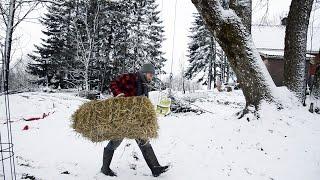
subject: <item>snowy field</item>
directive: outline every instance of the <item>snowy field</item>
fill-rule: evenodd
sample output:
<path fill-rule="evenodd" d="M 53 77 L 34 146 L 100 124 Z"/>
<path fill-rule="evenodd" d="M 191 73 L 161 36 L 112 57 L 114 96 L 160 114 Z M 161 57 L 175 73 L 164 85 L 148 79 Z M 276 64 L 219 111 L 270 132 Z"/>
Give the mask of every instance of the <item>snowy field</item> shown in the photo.
<path fill-rule="evenodd" d="M 182 97 L 211 112 L 198 115 L 194 113 L 174 114 L 164 117 L 159 117 L 160 131 L 159 139 L 150 140 L 162 166 L 168 164 L 173 165 L 169 171 L 157 178 L 165 180 L 271 180 L 319 180 L 320 174 L 320 115 L 308 113 L 303 107 L 293 109 L 278 111 L 267 105 L 263 106 L 261 110 L 261 118 L 257 120 L 244 118 L 239 120 L 234 115 L 245 106 L 245 101 L 241 91 L 223 92 L 210 91 L 183 95 Z M 94 144 L 75 133 L 70 127 L 70 118 L 73 112 L 86 100 L 75 96 L 70 93 L 53 93 L 31 92 L 10 95 L 12 126 L 16 157 L 17 179 L 69 180 L 73 179 L 88 180 L 118 179 L 122 180 L 135 179 L 140 180 L 155 179 L 148 168 L 136 143 L 132 140 L 125 140 L 117 150 L 110 167 L 119 175 L 115 178 L 107 177 L 99 172 L 102 164 L 102 156 L 103 148 L 107 143 Z M 0 129 L 4 131 L 4 99 L 1 95 Z M 23 120 L 32 117 L 42 117 L 43 113 L 50 114 L 43 119 L 28 122 Z M 154 92 L 153 99 L 158 99 Z"/>

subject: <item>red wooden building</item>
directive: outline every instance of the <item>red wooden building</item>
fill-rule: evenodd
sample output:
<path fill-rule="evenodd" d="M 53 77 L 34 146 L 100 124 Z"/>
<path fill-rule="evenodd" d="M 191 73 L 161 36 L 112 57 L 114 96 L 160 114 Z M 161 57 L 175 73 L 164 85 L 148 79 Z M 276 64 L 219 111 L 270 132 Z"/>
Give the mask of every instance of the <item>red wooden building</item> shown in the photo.
<path fill-rule="evenodd" d="M 280 25 L 278 26 L 252 26 L 252 34 L 254 42 L 263 60 L 264 61 L 271 76 L 277 86 L 282 86 L 284 77 L 284 46 L 285 30 L 285 26 Z M 307 67 L 308 77 L 315 73 L 316 67 L 320 65 L 320 27 L 314 27 L 313 29 L 309 28 L 307 44 L 307 52 L 306 56 L 307 60 Z"/>

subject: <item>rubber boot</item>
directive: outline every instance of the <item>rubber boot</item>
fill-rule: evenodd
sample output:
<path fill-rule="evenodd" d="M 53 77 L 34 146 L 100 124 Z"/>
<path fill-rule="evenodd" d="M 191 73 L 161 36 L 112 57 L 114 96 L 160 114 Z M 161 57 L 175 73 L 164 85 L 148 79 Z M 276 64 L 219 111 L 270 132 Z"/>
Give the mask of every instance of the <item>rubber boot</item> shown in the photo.
<path fill-rule="evenodd" d="M 152 174 L 155 178 L 156 177 L 165 172 L 169 169 L 169 166 L 161 166 L 158 161 L 153 150 L 152 146 L 150 145 L 139 145 L 139 147 L 142 153 L 147 164 L 152 172 Z"/>
<path fill-rule="evenodd" d="M 114 152 L 114 150 L 109 150 L 106 148 L 104 148 L 103 157 L 103 164 L 101 170 L 102 173 L 108 176 L 117 176 L 116 173 L 113 172 L 110 168 L 110 166 Z"/>

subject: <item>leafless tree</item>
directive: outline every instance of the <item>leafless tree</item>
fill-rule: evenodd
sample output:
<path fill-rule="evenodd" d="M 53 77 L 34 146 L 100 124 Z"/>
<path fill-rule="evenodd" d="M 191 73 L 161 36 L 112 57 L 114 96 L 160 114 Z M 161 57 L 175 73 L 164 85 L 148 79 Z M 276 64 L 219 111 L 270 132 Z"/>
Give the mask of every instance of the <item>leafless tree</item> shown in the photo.
<path fill-rule="evenodd" d="M 10 66 L 12 50 L 13 34 L 15 30 L 20 23 L 27 18 L 27 17 L 39 4 L 44 3 L 60 3 L 53 0 L 32 0 L 34 1 L 28 0 L 0 0 L 0 5 L 0 31 L 4 31 L 5 37 L 0 36 L 0 48 L 2 63 L 2 68 L 3 86 L 5 91 L 8 90 L 9 85 L 8 84 L 9 82 L 7 81 L 9 77 Z"/>
<path fill-rule="evenodd" d="M 99 14 L 100 12 L 99 6 L 94 15 L 93 23 L 91 28 L 89 24 L 90 19 L 89 21 L 87 10 L 88 12 L 89 8 L 87 2 L 84 7 L 85 11 L 86 11 L 80 20 L 76 15 L 72 20 L 72 23 L 75 28 L 77 45 L 77 52 L 76 56 L 78 61 L 82 64 L 84 69 L 83 70 L 80 74 L 83 76 L 85 86 L 85 90 L 87 93 L 90 89 L 89 83 L 89 79 L 90 63 L 92 63 L 93 58 L 97 58 L 95 57 L 94 56 L 94 51 L 96 47 L 95 45 L 96 41 L 96 36 L 98 29 Z M 84 27 L 85 31 L 84 32 L 79 28 L 78 23 L 81 23 Z"/>

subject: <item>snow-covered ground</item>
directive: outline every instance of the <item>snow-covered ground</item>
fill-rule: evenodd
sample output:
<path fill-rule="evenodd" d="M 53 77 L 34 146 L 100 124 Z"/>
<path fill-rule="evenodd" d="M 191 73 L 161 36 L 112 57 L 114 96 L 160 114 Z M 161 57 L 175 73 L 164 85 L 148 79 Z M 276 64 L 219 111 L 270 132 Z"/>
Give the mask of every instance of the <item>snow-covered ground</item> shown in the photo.
<path fill-rule="evenodd" d="M 207 180 L 217 179 L 221 180 L 238 179 L 253 180 L 318 180 L 320 176 L 320 115 L 308 113 L 303 107 L 283 110 L 279 112 L 268 105 L 264 105 L 261 110 L 261 118 L 257 120 L 244 118 L 240 120 L 236 118 L 235 113 L 241 110 L 246 105 L 241 91 L 227 92 L 206 91 L 180 96 L 193 102 L 198 106 L 212 112 L 198 115 L 194 113 L 174 114 L 164 117 L 159 117 L 160 135 L 158 139 L 150 140 L 161 164 L 171 164 L 172 168 L 166 173 L 160 176 L 159 179 L 176 180 L 192 180 L 196 179 Z M 115 178 L 107 177 L 99 172 L 102 162 L 102 156 L 103 148 L 107 143 L 94 144 L 75 133 L 70 126 L 70 118 L 73 112 L 86 100 L 75 96 L 70 93 L 50 93 L 33 92 L 10 95 L 12 127 L 18 179 L 25 178 L 29 175 L 29 179 L 62 180 L 77 179 L 82 180 L 101 179 L 117 179 L 121 180 L 136 179 L 155 179 L 148 168 L 136 143 L 132 140 L 125 140 L 116 151 L 111 167 L 119 176 Z M 2 95 L 0 103 L 1 109 L 0 120 L 2 133 L 5 127 L 3 110 L 4 104 Z M 43 119 L 29 122 L 22 120 L 22 118 L 41 117 L 43 113 L 50 114 Z M 29 130 L 22 130 L 28 124 Z M 155 95 L 153 99 L 158 99 Z"/>

